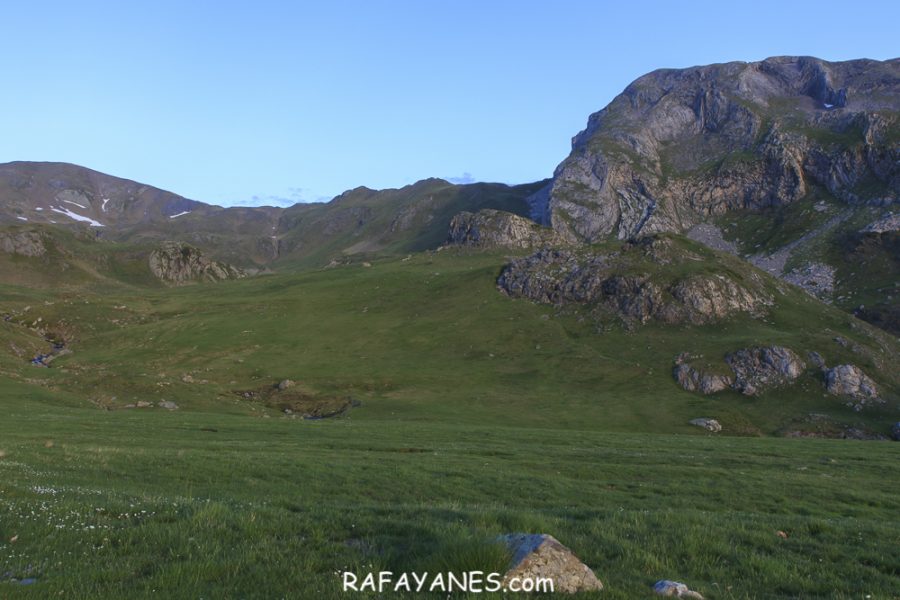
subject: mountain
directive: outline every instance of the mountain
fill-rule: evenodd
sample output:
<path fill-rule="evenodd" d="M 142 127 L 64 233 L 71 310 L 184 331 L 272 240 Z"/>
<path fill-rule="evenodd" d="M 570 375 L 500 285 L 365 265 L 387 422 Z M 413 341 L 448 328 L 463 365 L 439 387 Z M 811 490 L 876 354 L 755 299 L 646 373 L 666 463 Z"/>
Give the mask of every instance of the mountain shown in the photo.
<path fill-rule="evenodd" d="M 587 127 L 573 138 L 571 154 L 557 167 L 551 184 L 532 200 L 534 215 L 574 242 L 637 238 L 663 232 L 681 232 L 749 259 L 763 269 L 800 286 L 818 297 L 900 333 L 895 299 L 900 270 L 897 220 L 891 220 L 900 197 L 900 60 L 830 62 L 808 57 L 778 57 L 752 63 L 737 62 L 684 69 L 660 69 L 637 79 L 606 107 L 590 116 Z"/>
<path fill-rule="evenodd" d="M 205 215 L 214 212 L 216 208 L 151 186 L 108 175 L 79 166 L 63 163 L 12 162 L 0 165 L 0 222 L 20 222 L 66 224 L 82 223 L 99 227 L 129 227 L 170 220 L 195 211 Z"/>
<path fill-rule="evenodd" d="M 884 84 L 894 65 L 871 62 L 831 65 L 810 59 L 773 59 L 769 66 L 726 65 L 654 74 L 595 118 L 553 180 L 518 186 L 450 183 L 433 178 L 391 191 L 355 188 L 324 204 L 225 209 L 71 165 L 26 162 L 0 165 L 0 596 L 110 598 L 128 596 L 349 598 L 339 584 L 355 572 L 428 573 L 506 572 L 517 553 L 498 543 L 509 532 L 550 532 L 585 562 L 556 580 L 567 585 L 594 567 L 606 586 L 602 598 L 643 598 L 663 587 L 710 598 L 896 597 L 900 531 L 897 472 L 900 436 L 900 338 L 893 334 L 900 282 L 893 98 Z M 805 68 L 818 95 L 781 97 Z M 753 117 L 767 89 L 768 124 Z M 524 562 L 547 565 L 546 554 L 532 553 Z M 842 118 L 862 128 L 841 130 Z"/>
<path fill-rule="evenodd" d="M 165 241 L 183 242 L 199 247 L 211 257 L 248 268 L 299 265 L 322 266 L 347 256 L 384 252 L 405 253 L 437 248 L 444 240 L 452 217 L 459 212 L 493 208 L 519 214 L 528 214 L 527 199 L 547 182 L 514 186 L 485 183 L 454 185 L 440 179 L 428 179 L 399 189 L 373 190 L 366 188 L 351 189 L 328 203 L 298 204 L 290 208 L 258 207 L 225 208 L 194 201 L 160 189 L 66 163 L 14 162 L 0 165 L 0 225 L 38 228 L 52 225 L 80 232 L 82 237 L 141 246 L 148 253 Z"/>

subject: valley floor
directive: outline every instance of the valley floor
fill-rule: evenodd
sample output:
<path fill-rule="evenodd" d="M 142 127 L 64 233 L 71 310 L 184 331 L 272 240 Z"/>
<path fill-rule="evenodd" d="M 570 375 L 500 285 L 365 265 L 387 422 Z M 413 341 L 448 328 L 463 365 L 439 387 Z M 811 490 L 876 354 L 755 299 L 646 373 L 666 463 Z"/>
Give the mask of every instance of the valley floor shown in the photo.
<path fill-rule="evenodd" d="M 894 477 L 900 446 L 886 443 L 606 433 L 539 428 L 465 426 L 353 418 L 323 421 L 267 419 L 199 412 L 109 412 L 52 406 L 16 387 L 4 391 L 9 410 L 0 427 L 0 596 L 7 598 L 251 598 L 346 598 L 367 596 L 341 592 L 339 572 L 500 570 L 505 558 L 490 541 L 507 532 L 547 532 L 569 546 L 604 581 L 604 598 L 651 598 L 651 585 L 662 577 L 684 581 L 710 598 L 891 598 L 900 588 L 900 482 Z"/>

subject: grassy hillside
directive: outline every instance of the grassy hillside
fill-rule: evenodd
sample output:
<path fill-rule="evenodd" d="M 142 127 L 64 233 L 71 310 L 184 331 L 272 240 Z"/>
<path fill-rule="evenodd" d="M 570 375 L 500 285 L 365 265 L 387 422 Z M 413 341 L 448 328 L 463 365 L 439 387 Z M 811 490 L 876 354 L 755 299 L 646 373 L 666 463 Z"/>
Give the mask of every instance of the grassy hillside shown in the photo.
<path fill-rule="evenodd" d="M 767 277 L 779 305 L 765 320 L 740 317 L 715 326 L 626 326 L 595 321 L 589 310 L 543 306 L 502 296 L 495 283 L 506 254 L 448 249 L 318 269 L 171 290 L 85 274 L 83 280 L 52 289 L 0 283 L 0 374 L 0 598 L 264 597 L 339 598 L 342 570 L 502 571 L 509 557 L 492 540 L 502 532 L 551 532 L 596 570 L 608 598 L 647 598 L 656 579 L 677 578 L 710 598 L 889 597 L 898 588 L 898 484 L 886 475 L 900 456 L 896 443 L 778 439 L 767 434 L 810 426 L 810 411 L 829 421 L 882 433 L 898 418 L 896 373 L 876 367 L 896 361 L 896 340 Z M 708 398 L 685 392 L 671 378 L 673 356 L 687 350 L 713 362 L 737 347 L 773 343 L 822 352 L 829 364 L 851 361 L 876 374 L 891 402 L 858 414 L 824 392 L 818 372 L 809 369 L 799 385 L 751 399 L 730 391 Z M 41 369 L 27 364 L 30 353 L 50 348 L 44 337 L 64 337 L 72 353 Z M 313 421 L 295 417 L 310 407 L 342 406 L 350 399 L 356 402 L 343 417 Z M 686 422 L 698 416 L 720 419 L 724 433 L 714 437 Z M 180 409 L 124 407 L 173 400 Z M 286 378 L 296 382 L 282 393 L 272 387 Z M 42 259 L 21 259 L 40 272 Z"/>
<path fill-rule="evenodd" d="M 428 179 L 400 189 L 376 190 L 361 188 L 348 191 L 327 204 L 314 207 L 296 206 L 286 210 L 278 227 L 285 232 L 280 238 L 279 260 L 275 264 L 283 267 L 291 265 L 322 266 L 334 258 L 340 259 L 349 255 L 397 255 L 437 248 L 445 241 L 452 217 L 462 211 L 474 212 L 484 208 L 492 208 L 527 216 L 529 209 L 525 199 L 545 185 L 546 181 L 516 186 L 482 183 L 460 186 L 438 179 Z"/>
<path fill-rule="evenodd" d="M 398 419 L 570 427 L 622 431 L 689 432 L 688 419 L 704 415 L 719 418 L 728 432 L 747 434 L 772 434 L 817 411 L 838 421 L 868 427 L 883 434 L 896 415 L 897 374 L 890 366 L 897 354 L 897 341 L 768 277 L 778 306 L 765 318 L 736 317 L 723 323 L 704 326 L 643 325 L 635 329 L 613 323 L 597 324 L 587 308 L 542 306 L 500 295 L 494 281 L 507 258 L 502 254 L 449 250 L 365 263 L 357 262 L 332 268 L 178 289 L 104 288 L 103 295 L 79 288 L 53 296 L 33 296 L 21 289 L 0 307 L 23 331 L 40 319 L 44 329 L 63 323 L 75 354 L 59 359 L 52 369 L 34 369 L 22 363 L 10 376 L 38 380 L 49 388 L 80 392 L 84 400 L 115 408 L 139 400 L 174 400 L 189 409 L 279 414 L 259 398 L 247 401 L 237 392 L 262 390 L 286 378 L 299 382 L 298 393 L 313 402 L 355 398 L 364 405 L 353 412 L 360 418 L 394 415 Z M 820 374 L 811 366 L 800 384 L 751 399 L 729 391 L 713 397 L 699 397 L 680 389 L 670 376 L 674 357 L 684 351 L 701 355 L 711 364 L 720 363 L 727 352 L 751 345 L 784 344 L 799 352 L 818 351 L 829 365 L 853 362 L 882 383 L 889 403 L 858 414 L 836 397 L 825 396 Z M 732 270 L 740 268 L 739 260 L 723 258 Z"/>

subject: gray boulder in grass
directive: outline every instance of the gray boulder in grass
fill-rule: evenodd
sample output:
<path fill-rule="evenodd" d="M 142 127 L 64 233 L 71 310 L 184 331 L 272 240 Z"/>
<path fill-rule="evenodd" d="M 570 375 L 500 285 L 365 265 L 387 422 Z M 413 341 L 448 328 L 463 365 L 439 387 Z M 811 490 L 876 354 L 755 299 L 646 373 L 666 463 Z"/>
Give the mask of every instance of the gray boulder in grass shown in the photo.
<path fill-rule="evenodd" d="M 685 598 L 695 600 L 703 600 L 703 596 L 697 592 L 689 589 L 688 586 L 682 583 L 670 580 L 659 580 L 653 587 L 655 593 L 661 596 L 670 597 Z"/>
<path fill-rule="evenodd" d="M 568 549 L 552 536 L 545 534 L 519 534 L 502 535 L 498 540 L 507 545 L 513 556 L 511 566 L 503 578 L 503 585 L 507 586 L 512 579 L 522 580 L 529 579 L 548 578 L 554 580 L 553 592 L 572 593 L 602 590 L 603 585 L 590 568 L 583 563 Z"/>
<path fill-rule="evenodd" d="M 711 432 L 716 433 L 722 430 L 721 424 L 717 420 L 709 418 L 697 418 L 690 421 L 689 420 L 689 424 L 696 426 L 701 427 Z"/>

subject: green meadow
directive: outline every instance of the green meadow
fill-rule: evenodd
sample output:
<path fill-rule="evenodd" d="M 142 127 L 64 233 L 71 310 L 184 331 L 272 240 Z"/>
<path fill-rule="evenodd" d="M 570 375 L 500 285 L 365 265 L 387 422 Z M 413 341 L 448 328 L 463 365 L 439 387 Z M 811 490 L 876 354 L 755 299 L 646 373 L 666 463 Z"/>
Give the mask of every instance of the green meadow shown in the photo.
<path fill-rule="evenodd" d="M 714 326 L 624 326 L 591 313 L 513 300 L 497 292 L 494 282 L 507 257 L 500 253 L 444 251 L 263 276 L 240 281 L 166 289 L 142 285 L 139 275 L 39 288 L 0 283 L 0 381 L 0 598 L 335 598 L 394 597 L 341 592 L 342 571 L 502 571 L 509 558 L 495 540 L 506 532 L 552 533 L 600 577 L 606 598 L 650 598 L 657 579 L 680 580 L 709 598 L 896 598 L 900 589 L 900 445 L 888 442 L 784 438 L 777 435 L 809 427 L 808 414 L 886 434 L 897 417 L 896 401 L 858 414 L 825 393 L 812 368 L 797 386 L 749 399 L 731 391 L 708 398 L 682 391 L 671 377 L 674 356 L 694 352 L 715 366 L 728 351 L 754 344 L 781 344 L 870 368 L 896 360 L 897 341 L 790 288 L 779 292 L 777 308 L 764 319 L 739 318 Z M 26 358 L 49 347 L 38 331 L 64 339 L 72 353 L 55 359 L 49 368 L 32 367 Z M 303 419 L 303 407 L 343 405 L 353 407 L 334 419 Z M 725 429 L 715 436 L 688 424 L 693 417 L 716 417 Z M 273 389 L 286 378 L 295 382 L 285 393 Z M 159 409 L 159 402 L 176 402 L 179 410 Z"/>

